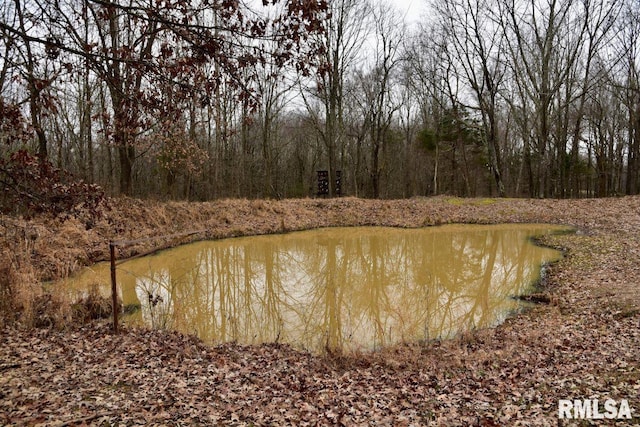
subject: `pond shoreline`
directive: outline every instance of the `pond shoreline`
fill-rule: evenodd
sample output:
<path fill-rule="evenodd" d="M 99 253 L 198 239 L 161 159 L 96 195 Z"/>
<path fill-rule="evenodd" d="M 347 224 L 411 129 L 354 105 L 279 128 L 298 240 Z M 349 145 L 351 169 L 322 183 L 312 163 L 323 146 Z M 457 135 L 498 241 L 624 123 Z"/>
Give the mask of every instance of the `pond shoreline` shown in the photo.
<path fill-rule="evenodd" d="M 535 237 L 566 232 L 566 227 L 542 224 L 450 224 L 433 227 L 407 228 L 371 226 L 359 227 L 328 227 L 311 230 L 195 242 L 133 258 L 118 260 L 116 273 L 121 303 L 126 308 L 139 307 L 134 316 L 120 318 L 127 324 L 192 333 L 207 343 L 237 342 L 243 344 L 281 342 L 322 355 L 325 347 L 344 352 L 369 350 L 413 340 L 447 339 L 465 330 L 492 327 L 500 323 L 510 314 L 521 311 L 525 306 L 517 301 L 542 301 L 525 295 L 539 290 L 542 269 L 563 257 L 561 252 L 536 244 Z M 51 286 L 69 290 L 72 299 L 80 300 L 93 291 L 109 301 L 112 292 L 110 263 L 103 261 Z"/>
<path fill-rule="evenodd" d="M 20 220 L 3 218 L 3 225 L 18 223 L 38 237 L 28 242 L 29 260 L 24 262 L 40 280 L 59 277 L 107 257 L 107 242 L 114 239 L 136 239 L 204 228 L 207 239 L 308 229 L 327 226 L 380 225 L 411 227 L 449 223 L 548 223 L 576 226 L 582 233 L 542 238 L 544 244 L 564 250 L 566 257 L 549 267 L 541 292 L 548 300 L 494 328 L 467 333 L 453 340 L 403 344 L 371 354 L 314 356 L 280 344 L 245 346 L 229 344 L 208 348 L 195 340 L 176 333 L 126 328 L 121 335 L 113 336 L 104 322 L 64 330 L 5 327 L 0 336 L 0 424 L 70 424 L 78 420 L 92 424 L 138 422 L 150 423 L 255 424 L 354 424 L 358 423 L 444 425 L 557 425 L 558 399 L 607 398 L 628 401 L 634 416 L 640 416 L 640 290 L 640 197 L 572 200 L 486 199 L 455 199 L 443 197 L 391 201 L 365 200 L 351 198 L 270 201 L 226 200 L 208 203 L 158 202 L 114 198 L 104 219 L 88 230 L 78 221 Z M 122 254 L 129 255 L 152 249 L 151 245 L 136 245 Z M 161 239 L 153 245 L 174 245 Z"/>

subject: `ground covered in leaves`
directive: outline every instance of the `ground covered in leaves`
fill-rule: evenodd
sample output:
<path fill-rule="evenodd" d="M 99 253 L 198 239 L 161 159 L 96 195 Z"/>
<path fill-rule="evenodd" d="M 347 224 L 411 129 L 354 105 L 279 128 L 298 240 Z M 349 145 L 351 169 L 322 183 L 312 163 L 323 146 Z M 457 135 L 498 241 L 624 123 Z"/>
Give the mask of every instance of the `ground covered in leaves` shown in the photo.
<path fill-rule="evenodd" d="M 544 243 L 564 250 L 565 258 L 548 270 L 538 299 L 545 302 L 495 328 L 468 333 L 448 341 L 401 345 L 371 354 L 315 356 L 283 345 L 242 346 L 230 344 L 208 347 L 192 338 L 169 332 L 129 329 L 113 336 L 107 324 L 96 322 L 77 327 L 51 322 L 51 328 L 24 328 L 18 323 L 7 323 L 0 332 L 0 425 L 8 425 L 354 425 L 574 425 L 558 418 L 558 399 L 627 399 L 634 418 L 617 424 L 640 424 L 640 197 L 583 200 L 463 199 L 441 197 L 391 201 L 353 199 L 261 201 L 229 200 L 207 203 L 163 203 L 124 199 L 112 200 L 103 218 L 93 224 L 59 220 L 1 218 L 0 227 L 6 248 L 15 243 L 27 248 L 28 260 L 22 260 L 37 281 L 60 277 L 93 262 L 106 259 L 108 240 L 158 236 L 157 241 L 146 241 L 125 250 L 123 256 L 178 243 L 160 236 L 192 230 L 203 230 L 189 239 L 281 232 L 325 226 L 378 225 L 417 227 L 457 222 L 466 223 L 538 222 L 568 224 L 577 227 L 578 233 L 544 238 Z"/>

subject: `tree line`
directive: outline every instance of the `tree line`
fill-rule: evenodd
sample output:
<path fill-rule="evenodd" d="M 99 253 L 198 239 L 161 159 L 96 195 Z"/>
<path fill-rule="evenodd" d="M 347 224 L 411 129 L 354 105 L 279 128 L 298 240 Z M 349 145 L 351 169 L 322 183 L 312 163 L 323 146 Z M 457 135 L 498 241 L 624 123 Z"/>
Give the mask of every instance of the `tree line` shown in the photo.
<path fill-rule="evenodd" d="M 317 193 L 317 170 L 328 170 L 330 196 L 335 194 L 338 171 L 341 178 L 341 193 L 362 197 L 391 198 L 444 194 L 467 196 L 590 197 L 639 193 L 640 187 L 640 3 L 635 0 L 431 0 L 424 15 L 411 25 L 389 0 L 266 0 L 251 7 L 235 0 L 57 0 L 7 0 L 0 11 L 0 180 L 5 192 L 19 190 L 25 175 L 6 177 L 15 170 L 14 159 L 36 159 L 114 194 L 199 200 L 223 197 L 305 197 Z"/>

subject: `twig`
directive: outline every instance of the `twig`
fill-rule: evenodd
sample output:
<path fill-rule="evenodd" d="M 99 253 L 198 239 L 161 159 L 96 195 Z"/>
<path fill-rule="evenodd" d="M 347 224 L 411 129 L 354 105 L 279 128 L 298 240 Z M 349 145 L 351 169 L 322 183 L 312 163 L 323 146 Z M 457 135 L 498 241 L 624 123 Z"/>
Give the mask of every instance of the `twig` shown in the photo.
<path fill-rule="evenodd" d="M 60 427 L 66 427 L 77 424 L 86 422 L 98 418 L 113 414 L 110 412 L 101 412 L 103 413 L 99 413 L 92 415 L 64 422 L 64 423 L 59 426 Z"/>
<path fill-rule="evenodd" d="M 21 363 L 10 363 L 6 364 L 0 364 L 0 371 L 4 371 L 10 369 L 18 368 L 22 366 Z"/>

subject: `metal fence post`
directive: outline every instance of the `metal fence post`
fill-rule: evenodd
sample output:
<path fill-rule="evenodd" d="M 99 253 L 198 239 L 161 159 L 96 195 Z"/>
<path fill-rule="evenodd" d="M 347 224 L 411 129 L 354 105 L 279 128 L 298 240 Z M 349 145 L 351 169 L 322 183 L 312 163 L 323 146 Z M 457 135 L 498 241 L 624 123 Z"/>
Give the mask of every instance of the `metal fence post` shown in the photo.
<path fill-rule="evenodd" d="M 115 245 L 114 241 L 109 243 L 110 255 L 112 297 L 113 324 L 113 330 L 116 335 L 118 332 L 118 302 L 116 278 L 116 268 L 115 249 Z"/>
<path fill-rule="evenodd" d="M 162 237 L 175 239 L 179 237 L 184 237 L 202 233 L 203 233 L 207 230 L 196 230 L 177 234 L 132 240 L 127 240 L 109 241 L 112 294 L 113 320 L 113 330 L 116 335 L 118 332 L 118 314 L 119 310 L 116 276 L 116 246 L 124 247 L 138 243 L 151 241 Z M 135 255 L 120 261 L 122 262 L 154 253 L 160 249 L 155 249 L 153 250 Z"/>

